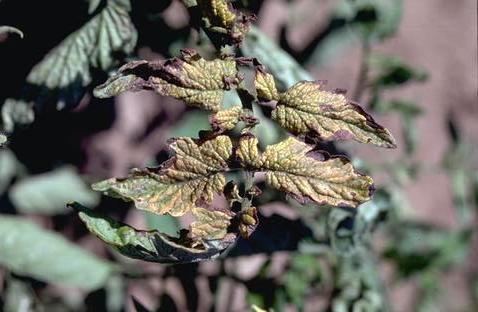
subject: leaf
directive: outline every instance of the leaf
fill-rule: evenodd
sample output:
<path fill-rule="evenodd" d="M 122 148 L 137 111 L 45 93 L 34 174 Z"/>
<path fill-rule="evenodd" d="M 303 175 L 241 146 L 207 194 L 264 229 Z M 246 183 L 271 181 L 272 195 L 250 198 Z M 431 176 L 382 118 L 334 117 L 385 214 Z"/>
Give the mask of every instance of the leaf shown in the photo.
<path fill-rule="evenodd" d="M 228 170 L 228 160 L 232 154 L 232 142 L 228 136 L 219 136 L 213 139 L 202 142 L 185 137 L 176 139 L 170 146 L 176 155 L 166 162 L 161 167 L 142 170 L 134 169 L 127 178 L 119 179 L 114 178 L 94 184 L 93 189 L 104 192 L 108 195 L 134 201 L 137 208 L 161 214 L 169 214 L 173 216 L 180 216 L 196 208 L 196 202 L 201 201 L 205 203 L 210 203 L 216 193 L 222 192 L 225 184 L 224 172 Z"/>
<path fill-rule="evenodd" d="M 217 257 L 229 246 L 235 241 L 235 235 L 231 234 L 222 240 L 216 241 L 209 241 L 207 245 L 191 246 L 197 242 L 187 238 L 187 231 L 182 232 L 180 238 L 172 237 L 156 231 L 141 231 L 129 226 L 106 217 L 101 216 L 88 209 L 77 204 L 71 204 L 75 209 L 79 210 L 79 216 L 91 232 L 125 256 L 146 261 L 162 263 L 187 263 L 213 259 Z"/>
<path fill-rule="evenodd" d="M 210 61 L 205 60 L 194 50 L 181 50 L 181 57 L 162 61 L 151 62 L 143 61 L 135 61 L 122 66 L 116 74 L 94 90 L 94 96 L 102 98 L 110 97 L 126 91 L 153 90 L 162 95 L 171 96 L 184 101 L 188 105 L 199 107 L 208 110 L 219 111 L 225 91 L 237 85 L 242 80 L 237 69 L 235 60 L 231 58 L 217 59 Z"/>
<path fill-rule="evenodd" d="M 94 70 L 108 71 L 118 64 L 118 55 L 126 55 L 131 53 L 136 46 L 137 34 L 128 12 L 131 10 L 129 0 L 108 0 L 105 8 L 96 15 L 80 29 L 70 35 L 44 57 L 44 59 L 33 68 L 26 79 L 35 99 L 36 105 L 40 105 L 52 102 L 56 104 L 56 108 L 60 110 L 71 104 L 77 104 L 83 95 L 85 87 L 91 83 Z"/>
<path fill-rule="evenodd" d="M 22 31 L 14 27 L 10 26 L 0 26 L 0 35 L 7 33 L 14 33 L 21 37 L 22 39 L 24 36 L 24 35 Z"/>
<path fill-rule="evenodd" d="M 217 40 L 220 45 L 232 45 L 241 43 L 245 36 L 249 30 L 251 21 L 256 18 L 252 15 L 246 15 L 233 9 L 229 1 L 225 0 L 197 0 L 200 9 L 202 20 L 202 25 L 205 31 L 211 36 L 213 41 Z"/>
<path fill-rule="evenodd" d="M 278 46 L 269 38 L 259 28 L 252 26 L 250 31 L 246 36 L 240 48 L 243 55 L 247 57 L 253 57 L 260 60 L 276 79 L 278 84 L 278 88 L 283 89 L 290 87 L 295 83 L 302 80 L 311 80 L 314 78 L 298 64 L 296 60 Z"/>
<path fill-rule="evenodd" d="M 160 229 L 164 233 L 172 236 L 176 236 L 180 229 L 180 225 L 178 219 L 169 215 L 160 215 L 152 213 L 145 211 L 145 219 L 148 229 Z"/>
<path fill-rule="evenodd" d="M 49 282 L 78 287 L 87 290 L 93 290 L 103 286 L 114 269 L 113 265 L 72 244 L 61 236 L 53 232 L 45 230 L 33 223 L 22 218 L 3 215 L 0 218 L 0 263 L 10 270 L 18 274 Z"/>
<path fill-rule="evenodd" d="M 276 108 L 272 112 L 272 117 L 280 126 L 297 135 L 310 135 L 317 136 L 320 140 L 349 139 L 353 139 L 359 142 L 366 143 L 370 143 L 382 147 L 392 148 L 396 147 L 395 142 L 389 131 L 376 123 L 371 116 L 366 113 L 359 105 L 349 102 L 342 92 L 331 92 L 322 90 L 323 84 L 319 82 L 313 82 L 303 81 L 296 84 L 280 95 Z"/>
<path fill-rule="evenodd" d="M 221 132 L 234 129 L 241 119 L 244 114 L 243 110 L 241 105 L 236 105 L 229 108 L 220 110 L 215 114 L 211 116 L 210 121 L 212 127 L 214 131 Z"/>
<path fill-rule="evenodd" d="M 303 204 L 309 200 L 322 205 L 354 207 L 370 199 L 371 194 L 374 189 L 372 179 L 355 171 L 351 163 L 345 157 L 331 157 L 324 152 L 314 151 L 312 147 L 292 137 L 277 144 L 268 146 L 261 156 L 257 146 L 257 139 L 250 135 L 241 137 L 237 153 L 238 157 L 245 166 L 257 171 L 264 171 L 267 183 L 278 190 L 283 191 L 291 195 Z"/>
<path fill-rule="evenodd" d="M 230 224 L 230 220 L 234 215 L 231 211 L 225 210 L 218 210 L 208 209 L 200 207 L 193 208 L 193 213 L 196 217 L 196 221 L 195 221 L 190 225 L 192 238 L 201 240 L 204 239 L 223 239 L 227 234 L 227 230 Z"/>
<path fill-rule="evenodd" d="M 0 133 L 0 147 L 1 147 L 6 144 L 7 144 L 8 140 L 7 136 L 3 134 Z"/>
<path fill-rule="evenodd" d="M 1 116 L 2 126 L 3 130 L 9 133 L 13 132 L 17 126 L 22 126 L 30 124 L 34 121 L 34 112 L 31 103 L 21 100 L 10 99 L 6 99 L 1 109 Z"/>
<path fill-rule="evenodd" d="M 274 77 L 270 74 L 266 72 L 262 66 L 257 66 L 256 68 L 255 81 L 255 85 L 258 99 L 261 100 L 270 101 L 279 99 L 279 95 L 275 85 Z"/>
<path fill-rule="evenodd" d="M 41 310 L 36 299 L 35 294 L 33 290 L 28 284 L 16 278 L 10 277 L 8 279 L 7 286 L 4 297 L 5 298 L 5 302 L 2 309 L 6 312 L 13 312 L 24 311 L 28 312 L 33 311 L 37 311 Z"/>
<path fill-rule="evenodd" d="M 92 191 L 83 181 L 74 168 L 70 167 L 64 167 L 50 172 L 29 177 L 21 180 L 13 185 L 9 192 L 9 196 L 13 204 L 18 211 L 22 213 L 57 214 L 58 213 L 67 212 L 65 208 L 65 204 L 72 200 L 80 201 L 92 206 L 96 206 L 99 202 L 99 194 Z"/>

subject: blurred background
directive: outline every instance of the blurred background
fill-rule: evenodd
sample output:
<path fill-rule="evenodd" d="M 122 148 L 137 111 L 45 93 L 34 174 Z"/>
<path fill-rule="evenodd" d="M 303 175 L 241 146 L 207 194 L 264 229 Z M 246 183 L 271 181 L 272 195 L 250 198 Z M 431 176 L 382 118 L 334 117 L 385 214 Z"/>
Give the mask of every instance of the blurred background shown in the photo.
<path fill-rule="evenodd" d="M 130 168 L 157 165 L 167 158 L 166 139 L 177 136 L 197 136 L 197 131 L 209 128 L 207 114 L 151 92 L 126 93 L 112 99 L 95 99 L 90 92 L 121 64 L 134 59 L 161 59 L 177 56 L 181 48 L 192 47 L 207 56 L 212 50 L 205 37 L 189 27 L 189 14 L 179 1 L 133 1 L 128 14 L 137 32 L 137 44 L 120 46 L 124 50 L 107 69 L 84 60 L 83 55 L 72 47 L 55 59 L 46 54 L 104 10 L 115 0 L 34 1 L 6 0 L 0 1 L 0 24 L 18 27 L 25 35 L 0 34 L 0 65 L 3 75 L 0 97 L 2 128 L 8 142 L 0 150 L 0 311 L 252 311 L 253 305 L 270 311 L 478 311 L 478 93 L 477 4 L 475 0 L 294 0 L 234 1 L 235 6 L 258 17 L 237 54 L 259 58 L 284 89 L 299 80 L 328 80 L 328 88 L 346 88 L 350 99 L 360 103 L 381 124 L 391 130 L 397 140 L 398 149 L 389 150 L 353 143 L 324 144 L 323 149 L 349 156 L 357 167 L 373 176 L 378 188 L 374 200 L 359 207 L 356 214 L 328 207 L 303 206 L 266 187 L 258 205 L 261 224 L 249 240 L 241 240 L 220 259 L 197 264 L 163 265 L 126 259 L 89 234 L 75 212 L 65 209 L 65 203 L 74 200 L 141 229 L 156 229 L 173 234 L 190 221 L 145 213 L 122 201 L 104 197 L 90 190 L 89 184 L 105 178 L 126 175 Z M 262 117 L 257 132 L 263 144 L 275 143 L 286 134 Z M 54 75 L 67 78 L 55 84 Z M 75 68 L 88 72 L 75 76 Z M 268 115 L 258 107 L 256 113 Z"/>

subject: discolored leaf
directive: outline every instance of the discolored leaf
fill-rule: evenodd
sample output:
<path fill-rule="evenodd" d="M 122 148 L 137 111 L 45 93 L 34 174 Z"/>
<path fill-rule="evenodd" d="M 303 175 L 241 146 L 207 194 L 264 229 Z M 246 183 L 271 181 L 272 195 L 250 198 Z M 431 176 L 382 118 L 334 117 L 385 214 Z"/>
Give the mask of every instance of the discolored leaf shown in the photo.
<path fill-rule="evenodd" d="M 96 289 L 104 285 L 114 269 L 113 265 L 93 255 L 69 242 L 59 235 L 53 232 L 45 230 L 33 223 L 24 219 L 5 215 L 0 215 L 0 264 L 17 274 L 32 277 L 44 281 L 79 287 L 88 290 Z"/>
<path fill-rule="evenodd" d="M 323 84 L 319 82 L 313 82 L 303 81 L 296 84 L 280 95 L 276 108 L 272 112 L 272 118 L 277 121 L 280 126 L 297 135 L 311 135 L 316 136 L 322 140 L 347 139 L 353 139 L 359 142 L 373 144 L 382 147 L 392 148 L 396 146 L 395 142 L 389 131 L 378 124 L 359 105 L 349 102 L 341 91 L 337 92 L 323 91 Z"/>
<path fill-rule="evenodd" d="M 71 204 L 75 209 L 79 210 L 79 216 L 91 232 L 125 256 L 146 261 L 162 263 L 186 263 L 212 259 L 218 257 L 221 253 L 224 250 L 234 242 L 236 238 L 234 234 L 230 234 L 221 240 L 211 240 L 204 244 L 200 244 L 196 241 L 188 238 L 187 231 L 183 231 L 179 238 L 172 237 L 156 231 L 141 231 L 129 226 L 106 217 L 101 216 L 86 208 L 78 204 Z"/>
<path fill-rule="evenodd" d="M 215 59 L 210 61 L 204 59 L 196 52 L 192 50 L 181 50 L 181 57 L 158 62 L 137 61 L 131 62 L 121 67 L 117 73 L 103 84 L 97 87 L 94 92 L 95 96 L 102 98 L 114 96 L 125 91 L 153 90 L 160 94 L 174 97 L 183 101 L 187 104 L 209 110 L 219 111 L 225 90 L 230 89 L 241 81 L 234 58 Z"/>
<path fill-rule="evenodd" d="M 196 217 L 196 221 L 190 225 L 191 231 L 191 238 L 200 240 L 205 239 L 223 239 L 227 234 L 227 230 L 230 224 L 230 220 L 234 215 L 231 211 L 225 210 L 217 210 L 204 208 L 200 207 L 193 208 L 193 213 Z"/>
<path fill-rule="evenodd" d="M 218 45 L 229 45 L 238 44 L 242 41 L 249 30 L 251 21 L 256 18 L 252 15 L 246 15 L 234 9 L 229 0 L 197 0 L 198 7 L 201 18 L 201 25 L 213 41 L 217 41 Z M 192 6 L 193 10 L 196 6 Z"/>
<path fill-rule="evenodd" d="M 266 176 L 266 182 L 273 187 L 288 193 L 301 202 L 313 201 L 321 205 L 326 205 L 354 207 L 370 199 L 373 188 L 373 182 L 371 178 L 357 173 L 350 162 L 345 157 L 331 157 L 324 153 L 314 151 L 312 147 L 292 137 L 277 144 L 268 146 L 261 156 L 258 150 L 256 139 L 250 135 L 241 139 L 237 154 L 245 166 L 257 171 L 264 171 Z"/>
<path fill-rule="evenodd" d="M 234 129 L 234 128 L 240 120 L 244 112 L 241 105 L 236 105 L 229 108 L 220 110 L 215 114 L 211 116 L 210 121 L 212 127 L 214 131 L 221 132 Z"/>
<path fill-rule="evenodd" d="M 255 85 L 258 99 L 268 101 L 277 100 L 279 99 L 279 95 L 275 85 L 274 77 L 270 74 L 264 71 L 263 67 L 257 67 L 255 77 Z"/>
<path fill-rule="evenodd" d="M 104 192 L 108 195 L 134 201 L 137 208 L 146 210 L 160 214 L 168 213 L 174 216 L 180 216 L 196 208 L 196 202 L 200 200 L 205 203 L 210 203 L 216 193 L 222 192 L 226 181 L 223 172 L 228 170 L 228 160 L 232 154 L 232 143 L 230 138 L 226 136 L 219 136 L 213 139 L 201 142 L 185 137 L 176 139 L 170 146 L 176 155 L 166 162 L 161 167 L 142 170 L 134 169 L 127 178 L 120 179 L 114 178 L 97 183 L 92 186 L 95 190 Z"/>
<path fill-rule="evenodd" d="M 29 97 L 34 98 L 36 106 L 53 102 L 59 110 L 64 108 L 68 105 L 76 105 L 84 94 L 84 88 L 91 83 L 93 70 L 109 71 L 118 63 L 118 55 L 126 55 L 132 52 L 136 44 L 137 34 L 129 15 L 130 7 L 129 0 L 108 0 L 106 7 L 96 15 L 80 29 L 70 35 L 44 57 L 44 59 L 33 68 L 27 77 L 28 88 L 27 93 L 31 93 Z"/>

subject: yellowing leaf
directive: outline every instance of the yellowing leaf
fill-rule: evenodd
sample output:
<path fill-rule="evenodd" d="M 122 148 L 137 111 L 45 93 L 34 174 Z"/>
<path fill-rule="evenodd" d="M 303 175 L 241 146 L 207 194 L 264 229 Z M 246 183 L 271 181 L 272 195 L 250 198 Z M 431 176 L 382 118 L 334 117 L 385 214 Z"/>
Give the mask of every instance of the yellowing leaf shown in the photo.
<path fill-rule="evenodd" d="M 371 116 L 366 113 L 361 107 L 354 103 L 350 103 L 342 93 L 338 92 L 331 92 L 322 90 L 322 85 L 317 82 L 309 82 L 303 81 L 294 85 L 285 92 L 281 94 L 276 107 L 272 113 L 272 118 L 278 122 L 280 126 L 295 134 L 312 134 L 317 136 L 323 140 L 346 139 L 353 139 L 359 142 L 366 143 L 370 143 L 378 146 L 391 148 L 396 146 L 395 142 L 389 131 L 376 123 Z"/>
<path fill-rule="evenodd" d="M 197 142 L 190 138 L 185 137 L 177 139 L 170 145 L 175 155 L 160 167 L 142 170 L 134 169 L 127 178 L 120 179 L 114 178 L 94 184 L 93 189 L 104 192 L 108 195 L 134 201 L 137 208 L 160 214 L 168 213 L 174 216 L 180 216 L 196 208 L 196 202 L 200 200 L 205 203 L 210 203 L 216 193 L 222 192 L 226 181 L 223 172 L 228 171 L 228 160 L 232 154 L 232 142 L 228 136 L 219 136 L 213 139 L 203 142 Z"/>
<path fill-rule="evenodd" d="M 239 44 L 243 39 L 249 30 L 251 20 L 255 17 L 251 16 L 247 16 L 240 12 L 235 12 L 228 0 L 197 0 L 202 18 L 202 25 L 207 33 L 212 34 L 213 40 L 217 38 L 222 45 L 227 44 Z"/>
<path fill-rule="evenodd" d="M 129 0 L 108 0 L 106 7 L 81 28 L 70 35 L 55 48 L 46 55 L 44 59 L 33 68 L 25 80 L 31 85 L 56 91 L 47 93 L 43 91 L 32 90 L 38 94 L 37 102 L 45 103 L 51 101 L 55 102 L 57 109 L 62 109 L 69 104 L 77 104 L 83 95 L 82 89 L 92 82 L 92 69 L 107 71 L 119 63 L 116 55 L 126 55 L 131 53 L 136 45 L 137 33 L 129 15 L 130 5 Z"/>
<path fill-rule="evenodd" d="M 213 130 L 222 132 L 222 131 L 234 129 L 234 128 L 240 120 L 243 114 L 243 110 L 241 105 L 236 105 L 229 108 L 220 110 L 215 114 L 211 116 L 210 120 Z"/>
<path fill-rule="evenodd" d="M 225 91 L 241 82 L 234 58 L 217 59 L 210 61 L 205 60 L 193 50 L 182 50 L 181 58 L 174 58 L 160 62 L 135 61 L 127 64 L 120 68 L 118 73 L 96 88 L 94 92 L 95 96 L 102 98 L 114 96 L 125 91 L 153 90 L 160 94 L 177 98 L 191 105 L 214 111 L 219 111 Z"/>
<path fill-rule="evenodd" d="M 233 212 L 229 211 L 214 210 L 200 207 L 193 208 L 193 213 L 196 217 L 196 221 L 192 222 L 190 227 L 191 229 L 190 233 L 192 238 L 202 240 L 204 239 L 211 240 L 223 239 L 227 235 L 227 230 L 230 224 L 230 220 L 233 216 Z"/>
<path fill-rule="evenodd" d="M 242 136 L 239 140 L 239 144 L 236 153 L 237 157 L 241 160 L 242 164 L 245 168 L 262 168 L 262 158 L 258 148 L 258 139 L 251 134 L 247 134 Z"/>
<path fill-rule="evenodd" d="M 269 101 L 274 100 L 279 100 L 279 95 L 275 84 L 274 77 L 270 74 L 264 71 L 262 66 L 256 68 L 255 81 L 255 86 L 257 94 L 257 97 L 261 100 Z"/>
<path fill-rule="evenodd" d="M 301 202 L 312 201 L 322 205 L 345 206 L 354 207 L 370 199 L 373 188 L 373 182 L 371 178 L 357 173 L 350 162 L 342 157 L 333 157 L 314 151 L 312 147 L 290 136 L 289 138 L 277 144 L 268 146 L 258 161 L 255 155 L 258 148 L 252 145 L 258 141 L 252 138 L 241 140 L 240 147 L 237 154 L 241 161 L 251 167 L 255 167 L 254 171 L 264 171 L 266 176 L 266 182 L 274 188 L 288 193 Z M 248 153 L 242 152 L 247 149 Z"/>

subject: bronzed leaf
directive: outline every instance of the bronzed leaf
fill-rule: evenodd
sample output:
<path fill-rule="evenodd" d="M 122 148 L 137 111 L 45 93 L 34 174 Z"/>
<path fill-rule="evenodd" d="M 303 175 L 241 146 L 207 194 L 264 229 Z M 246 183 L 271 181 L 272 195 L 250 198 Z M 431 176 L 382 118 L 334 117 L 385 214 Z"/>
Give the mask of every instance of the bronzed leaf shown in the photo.
<path fill-rule="evenodd" d="M 235 241 L 236 237 L 234 234 L 230 234 L 221 240 L 209 240 L 203 244 L 191 239 L 187 235 L 187 231 L 182 231 L 181 235 L 178 239 L 156 231 L 141 231 L 129 226 L 106 217 L 101 216 L 88 209 L 77 204 L 71 204 L 75 209 L 79 210 L 79 215 L 90 231 L 106 243 L 114 248 L 127 257 L 153 262 L 166 263 L 183 263 L 194 262 L 216 258 L 223 251 Z"/>
<path fill-rule="evenodd" d="M 230 2 L 226 0 L 197 0 L 201 14 L 202 20 L 202 25 L 206 32 L 212 35 L 213 41 L 217 37 L 219 42 L 221 45 L 232 44 L 240 44 L 250 27 L 250 23 L 254 18 L 254 16 L 249 16 L 245 15 L 241 12 L 234 10 Z"/>
<path fill-rule="evenodd" d="M 217 59 L 210 61 L 205 60 L 193 50 L 181 50 L 181 58 L 173 58 L 165 61 L 157 62 L 137 61 L 131 62 L 121 67 L 117 73 L 103 84 L 97 87 L 94 92 L 95 96 L 102 98 L 114 96 L 125 91 L 153 90 L 162 95 L 171 96 L 184 101 L 187 105 L 195 106 L 214 111 L 219 110 L 225 91 L 238 84 L 241 80 L 237 69 L 235 60 L 231 58 Z"/>
<path fill-rule="evenodd" d="M 302 203 L 310 200 L 321 205 L 325 205 L 355 207 L 369 199 L 374 188 L 372 179 L 355 171 L 351 163 L 345 157 L 330 157 L 325 153 L 314 151 L 312 147 L 292 137 L 277 144 L 268 146 L 261 156 L 258 150 L 256 137 L 248 135 L 241 138 L 237 154 L 245 166 L 257 171 L 264 171 L 266 176 L 266 182 L 273 187 L 288 193 Z"/>
<path fill-rule="evenodd" d="M 197 207 L 193 209 L 193 213 L 196 217 L 196 221 L 190 224 L 191 232 L 191 238 L 200 240 L 204 239 L 223 239 L 227 234 L 227 230 L 230 224 L 230 220 L 234 215 L 231 211 L 227 210 L 211 209 L 201 207 Z"/>
<path fill-rule="evenodd" d="M 389 131 L 378 124 L 359 105 L 349 102 L 342 92 L 331 92 L 323 90 L 321 82 L 311 82 L 303 81 L 296 84 L 280 95 L 276 108 L 272 111 L 272 118 L 277 121 L 280 126 L 297 135 L 311 135 L 316 136 L 322 140 L 347 139 L 353 139 L 359 142 L 368 143 L 387 148 L 396 147 L 395 142 Z"/>
<path fill-rule="evenodd" d="M 243 110 L 241 105 L 236 105 L 229 108 L 220 110 L 215 114 L 211 116 L 210 121 L 212 127 L 214 131 L 222 132 L 226 130 L 230 130 L 234 128 L 240 120 L 243 114 Z"/>
<path fill-rule="evenodd" d="M 232 154 L 232 142 L 228 136 L 219 136 L 213 139 L 202 142 L 198 142 L 186 137 L 176 139 L 170 146 L 176 155 L 158 168 L 141 170 L 135 168 L 127 178 L 120 179 L 114 178 L 97 183 L 92 186 L 95 190 L 104 192 L 108 195 L 134 201 L 137 208 L 146 210 L 160 214 L 168 213 L 174 216 L 180 216 L 196 208 L 196 202 L 200 200 L 205 203 L 210 203 L 216 193 L 222 192 L 226 181 L 223 172 L 228 170 L 228 160 Z"/>

